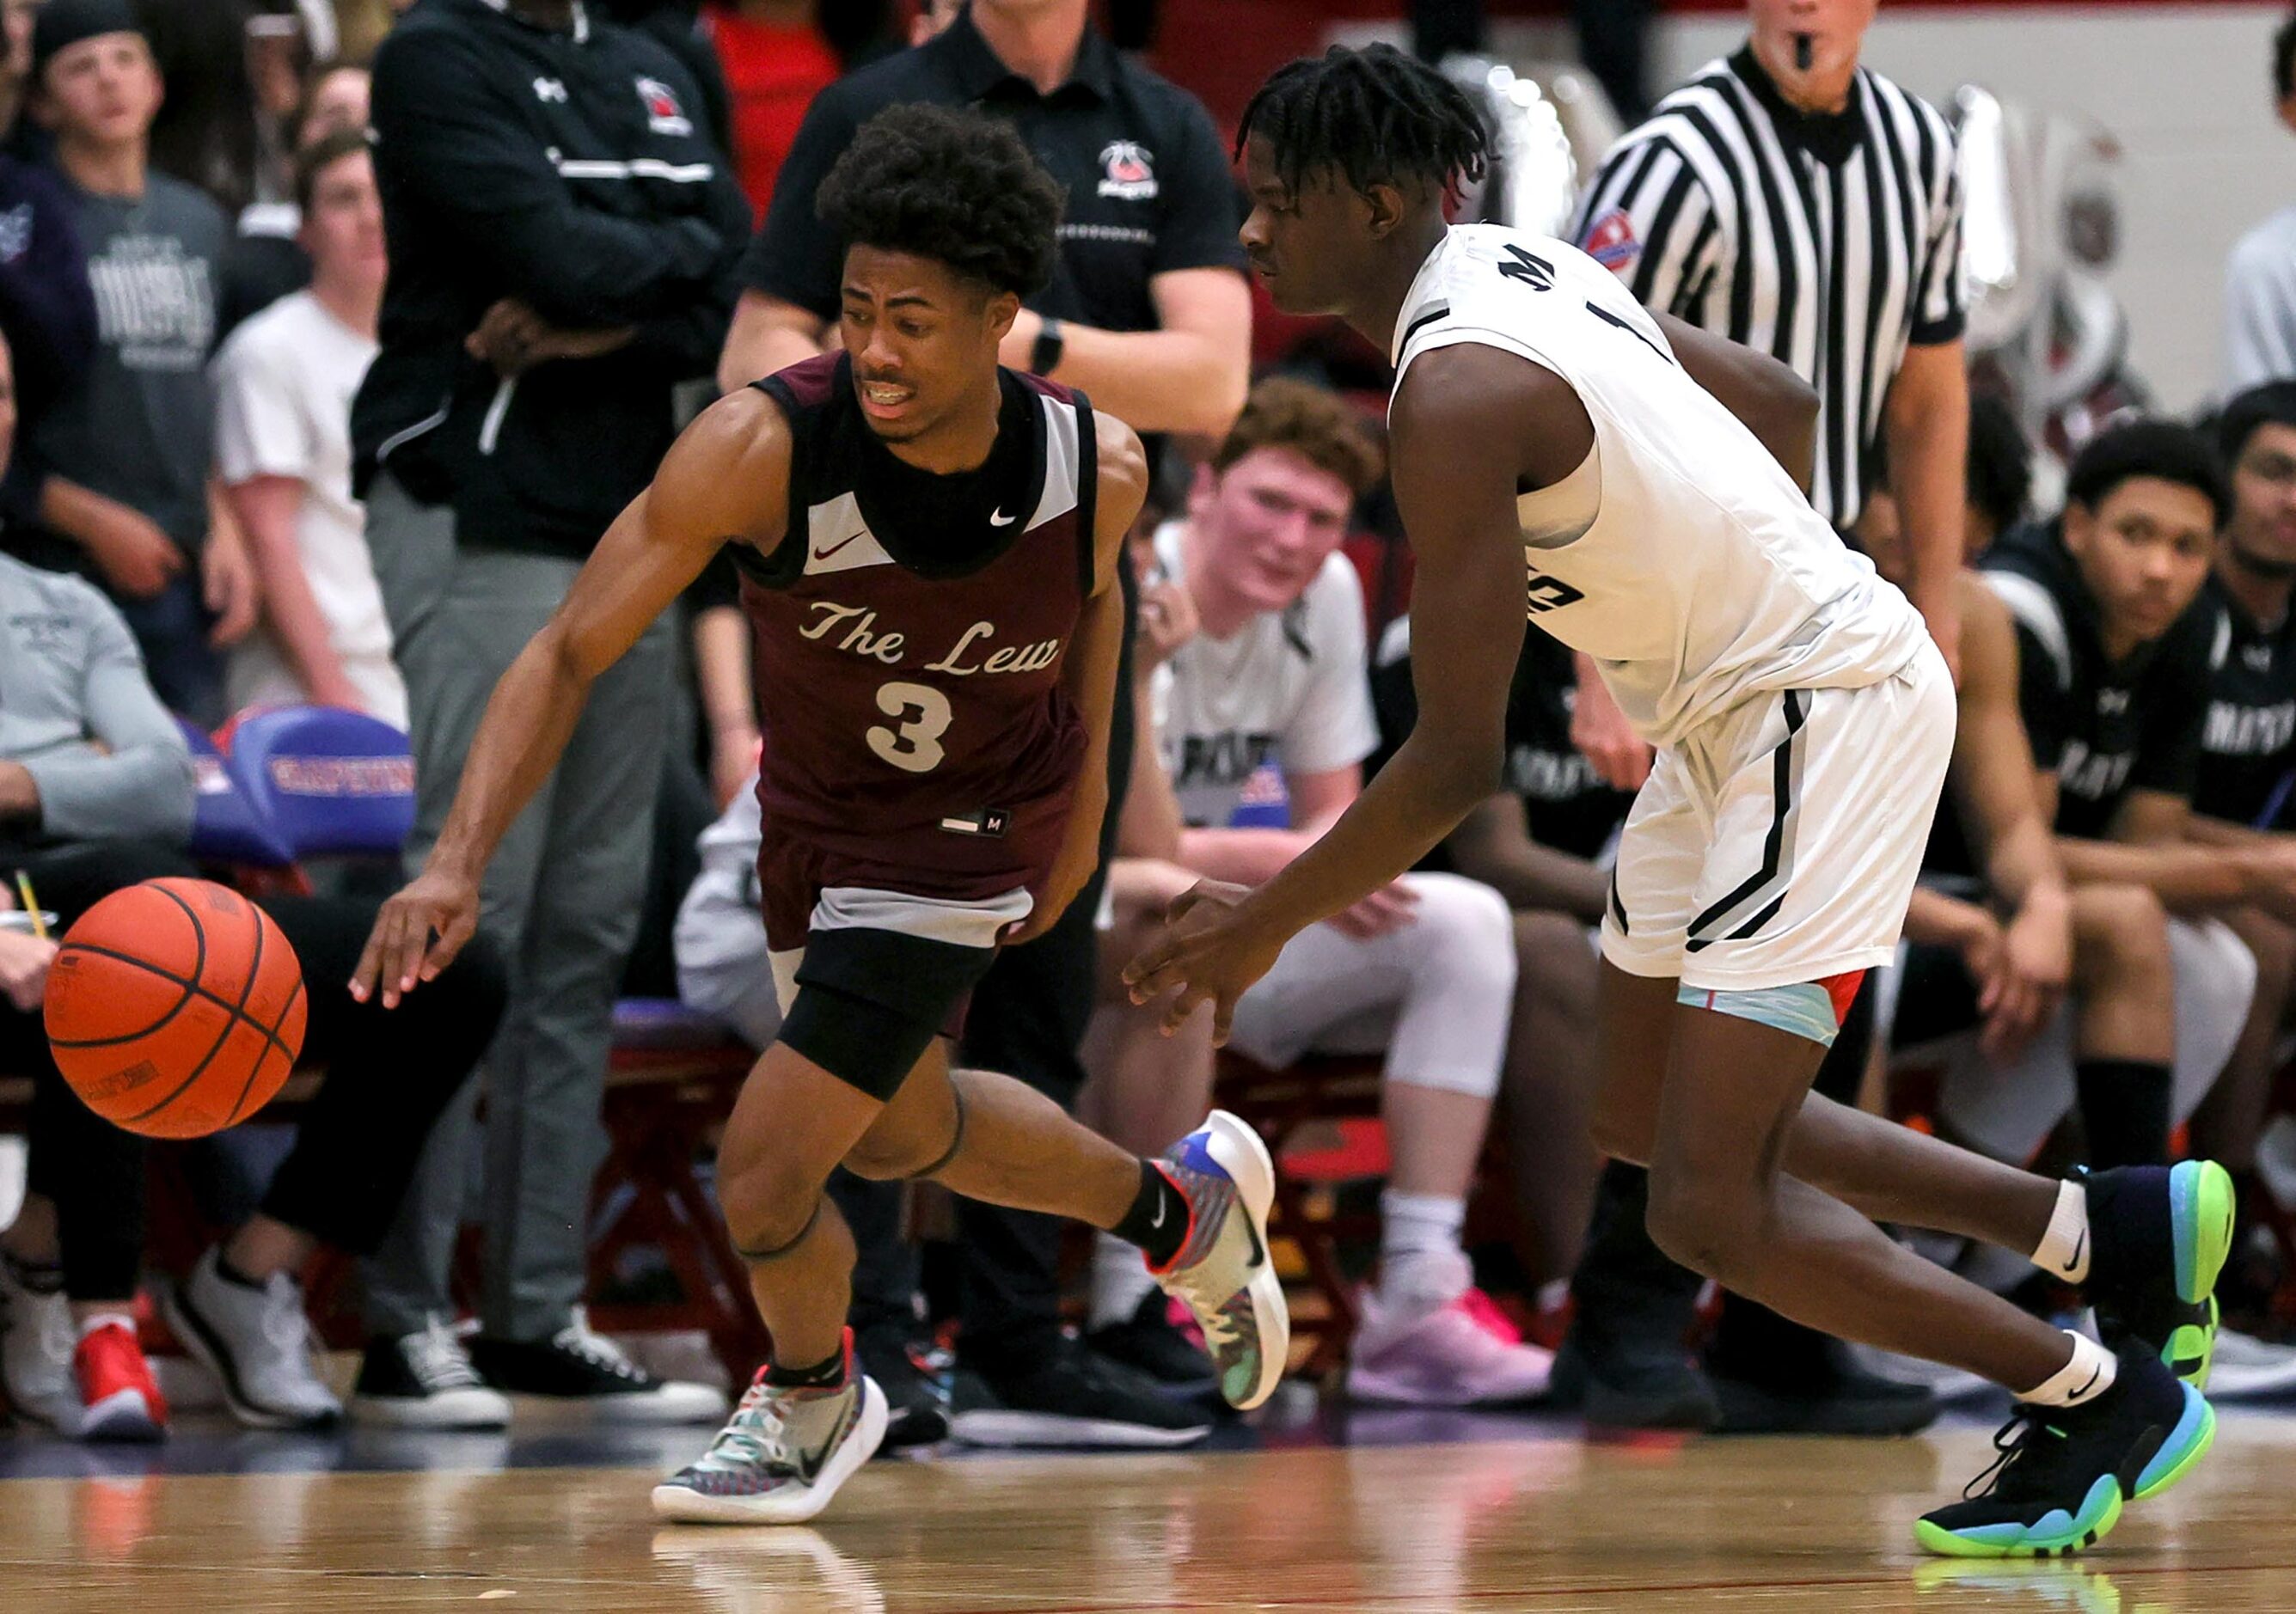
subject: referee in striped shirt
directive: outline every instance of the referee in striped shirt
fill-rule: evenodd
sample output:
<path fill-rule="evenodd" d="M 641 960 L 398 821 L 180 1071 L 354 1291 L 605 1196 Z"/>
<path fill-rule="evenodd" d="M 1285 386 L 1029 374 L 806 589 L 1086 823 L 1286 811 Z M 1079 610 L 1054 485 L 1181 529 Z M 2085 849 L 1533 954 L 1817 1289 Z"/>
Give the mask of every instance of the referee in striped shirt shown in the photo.
<path fill-rule="evenodd" d="M 1885 455 L 1915 564 L 1911 594 L 1950 661 L 1958 643 L 1954 582 L 1961 565 L 1969 398 L 1963 348 L 1962 195 L 1953 134 L 1938 111 L 1858 61 L 1878 0 L 1751 0 L 1749 43 L 1669 94 L 1609 153 L 1586 195 L 1575 230 L 1578 244 L 1627 282 L 1644 305 L 1775 356 L 1816 388 L 1822 403 L 1812 503 L 1845 533 L 1856 519 L 1878 457 Z M 1643 1225 L 1647 1182 L 1640 1169 L 1614 1163 L 1604 1173 L 1586 1251 L 1574 1279 L 1578 1318 L 1554 1374 L 1559 1398 L 1582 1405 L 1591 1423 L 1879 1435 L 1911 1432 L 1936 1416 L 1934 1399 L 1856 1372 L 1831 1341 L 1734 1299 L 1702 1376 L 1680 1352 L 1700 1282 L 1658 1252 Z M 1631 733 L 1582 657 L 1572 738 L 1611 783 L 1636 789 L 1648 772 L 1651 750 Z M 1866 1041 L 1849 1023 L 1817 1085 L 1832 1097 L 1854 1098 Z M 1870 1028 L 1870 1006 L 1851 1012 Z"/>

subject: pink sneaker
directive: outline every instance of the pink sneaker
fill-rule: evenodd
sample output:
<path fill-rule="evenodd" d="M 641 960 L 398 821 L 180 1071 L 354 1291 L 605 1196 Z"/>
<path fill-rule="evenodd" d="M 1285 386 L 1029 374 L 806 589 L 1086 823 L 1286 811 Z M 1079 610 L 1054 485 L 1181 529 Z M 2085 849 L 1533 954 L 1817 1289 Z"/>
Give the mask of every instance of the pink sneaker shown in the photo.
<path fill-rule="evenodd" d="M 1471 1287 L 1462 1294 L 1456 1303 L 1465 1309 L 1472 1320 L 1504 1344 L 1518 1345 L 1523 1342 L 1523 1333 L 1508 1315 L 1492 1297 L 1479 1288 Z"/>
<path fill-rule="evenodd" d="M 1517 1404 L 1546 1393 L 1554 1358 L 1552 1353 L 1536 1346 L 1503 1340 L 1478 1318 L 1464 1295 L 1410 1322 L 1389 1317 L 1373 1291 L 1362 1296 L 1362 1320 L 1355 1337 L 1346 1381 L 1347 1396 L 1358 1402 L 1406 1405 L 1462 1407 Z"/>

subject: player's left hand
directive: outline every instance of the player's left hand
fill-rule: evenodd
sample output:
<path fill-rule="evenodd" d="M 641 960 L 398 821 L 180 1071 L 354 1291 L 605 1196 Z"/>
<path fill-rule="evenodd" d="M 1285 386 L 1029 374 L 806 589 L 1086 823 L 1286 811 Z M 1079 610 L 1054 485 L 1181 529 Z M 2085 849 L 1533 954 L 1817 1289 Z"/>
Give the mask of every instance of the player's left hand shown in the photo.
<path fill-rule="evenodd" d="M 212 646 L 226 649 L 243 640 L 255 626 L 260 608 L 260 588 L 242 534 L 226 523 L 215 526 L 201 556 L 204 602 L 217 617 L 209 637 Z"/>
<path fill-rule="evenodd" d="M 1213 1004 L 1214 1045 L 1226 1045 L 1236 1003 L 1247 989 L 1267 972 L 1281 952 L 1284 938 L 1267 938 L 1241 913 L 1251 889 L 1222 881 L 1201 881 L 1174 901 L 1167 912 L 1165 930 L 1122 971 L 1133 1004 L 1143 1004 L 1170 993 L 1161 1028 L 1166 1036 L 1177 1033 L 1201 1003 Z"/>

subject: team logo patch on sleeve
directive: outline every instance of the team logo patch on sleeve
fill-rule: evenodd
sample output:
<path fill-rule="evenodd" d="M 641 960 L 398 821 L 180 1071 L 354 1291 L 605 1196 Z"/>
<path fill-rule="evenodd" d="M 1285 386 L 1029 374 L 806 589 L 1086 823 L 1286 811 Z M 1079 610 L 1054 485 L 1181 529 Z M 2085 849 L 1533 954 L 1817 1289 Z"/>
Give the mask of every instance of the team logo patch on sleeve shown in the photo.
<path fill-rule="evenodd" d="M 637 93 L 647 111 L 650 129 L 656 134 L 676 136 L 691 135 L 693 126 L 684 113 L 676 96 L 668 86 L 652 78 L 640 78 L 635 82 Z"/>
<path fill-rule="evenodd" d="M 1151 152 L 1135 141 L 1120 140 L 1109 143 L 1100 154 L 1104 174 L 1098 186 L 1099 196 L 1130 201 L 1151 200 L 1158 194 L 1159 186 L 1153 172 Z"/>
<path fill-rule="evenodd" d="M 1643 250 L 1630 218 L 1623 210 L 1614 209 L 1597 220 L 1587 233 L 1583 248 L 1593 258 L 1614 273 L 1621 273 L 1637 261 Z"/>

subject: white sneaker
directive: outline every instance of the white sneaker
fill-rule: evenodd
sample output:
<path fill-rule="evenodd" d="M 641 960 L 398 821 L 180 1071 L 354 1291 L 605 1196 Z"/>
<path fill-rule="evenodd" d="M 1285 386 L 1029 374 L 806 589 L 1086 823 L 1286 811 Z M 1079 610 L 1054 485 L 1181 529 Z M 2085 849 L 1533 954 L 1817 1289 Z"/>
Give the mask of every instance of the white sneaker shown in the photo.
<path fill-rule="evenodd" d="M 418 1332 L 370 1341 L 354 1389 L 350 1409 L 354 1421 L 363 1425 L 422 1430 L 496 1430 L 508 1427 L 512 1408 L 506 1397 L 487 1384 L 473 1366 L 459 1338 L 440 1320 L 434 1317 Z"/>
<path fill-rule="evenodd" d="M 314 1430 L 330 1427 L 341 1418 L 342 1404 L 318 1374 L 314 1361 L 314 1343 L 300 1284 L 287 1273 L 273 1273 L 259 1290 L 225 1277 L 220 1269 L 220 1248 L 211 1246 L 196 1262 L 187 1280 L 161 1290 L 162 1314 L 184 1348 L 216 1377 L 233 1415 L 242 1424 L 261 1429 Z"/>
<path fill-rule="evenodd" d="M 2296 1394 L 2296 1347 L 2275 1344 L 2223 1327 L 2218 1328 L 2207 1392 L 2211 1401 L 2278 1399 Z"/>
<path fill-rule="evenodd" d="M 849 1329 L 844 1337 L 844 1381 L 835 1388 L 778 1389 L 768 1384 L 763 1369 L 705 1454 L 653 1489 L 651 1499 L 656 1517 L 673 1521 L 718 1524 L 799 1524 L 813 1519 L 826 1507 L 842 1484 L 864 1465 L 883 1439 L 889 1408 L 882 1390 L 856 1368 Z"/>
<path fill-rule="evenodd" d="M 68 1435 L 77 1431 L 83 1406 L 72 1371 L 78 1335 L 69 1302 L 61 1290 L 43 1291 L 29 1288 L 13 1259 L 0 1254 L 0 1374 L 10 1405 L 20 1417 L 31 1419 Z"/>

